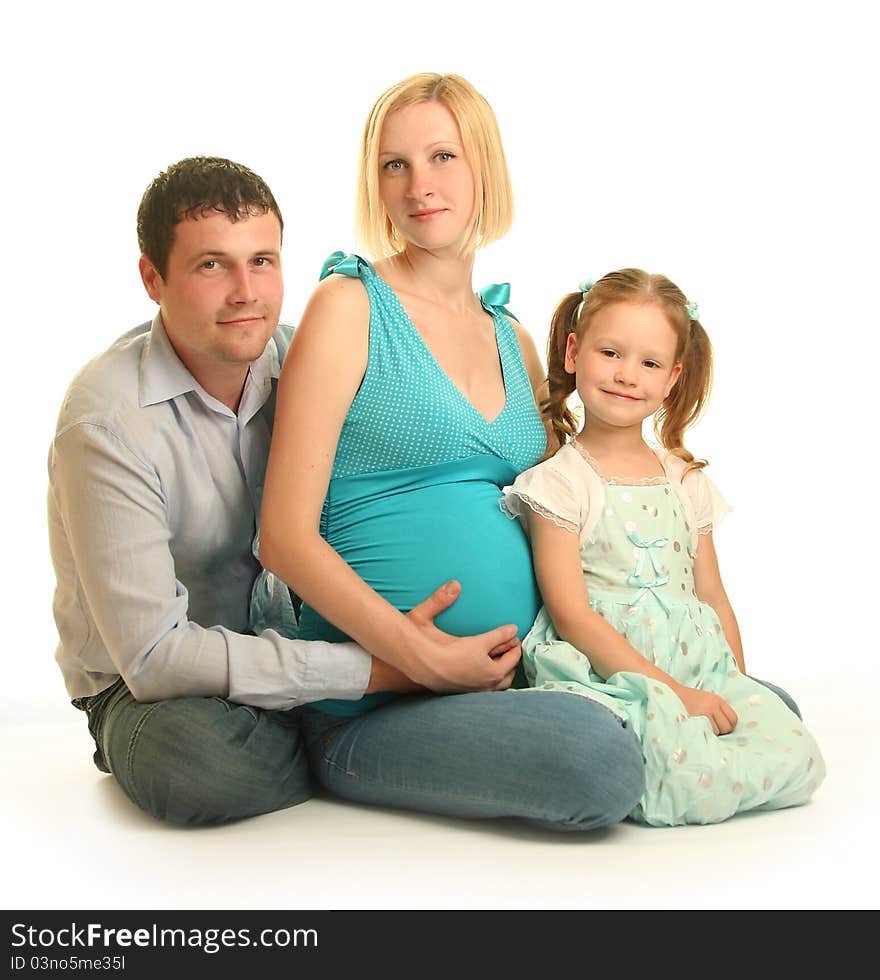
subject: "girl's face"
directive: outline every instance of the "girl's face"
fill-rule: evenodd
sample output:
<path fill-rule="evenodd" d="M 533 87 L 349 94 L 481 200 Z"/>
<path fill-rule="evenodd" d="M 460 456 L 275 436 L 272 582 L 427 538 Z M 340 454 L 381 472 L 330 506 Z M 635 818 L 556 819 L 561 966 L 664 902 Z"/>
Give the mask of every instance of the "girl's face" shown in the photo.
<path fill-rule="evenodd" d="M 464 153 L 459 128 L 451 112 L 439 102 L 425 102 L 407 106 L 388 115 L 384 122 L 379 149 L 379 188 L 382 201 L 394 227 L 409 243 L 433 252 L 448 250 L 457 252 L 473 213 L 475 188 L 473 173 Z"/>
<path fill-rule="evenodd" d="M 586 331 L 579 341 L 574 333 L 568 335 L 565 358 L 565 370 L 576 375 L 576 387 L 584 406 L 587 421 L 599 421 L 610 426 L 627 428 L 641 426 L 642 421 L 656 412 L 673 387 L 681 372 L 682 365 L 675 360 L 678 337 L 659 304 L 619 301 L 602 308 L 592 318 Z"/>

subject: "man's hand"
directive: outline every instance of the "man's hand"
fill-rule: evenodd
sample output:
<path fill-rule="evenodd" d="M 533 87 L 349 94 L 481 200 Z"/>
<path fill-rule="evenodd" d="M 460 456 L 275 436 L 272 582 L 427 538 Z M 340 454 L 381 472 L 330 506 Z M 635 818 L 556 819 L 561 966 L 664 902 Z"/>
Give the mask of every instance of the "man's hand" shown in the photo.
<path fill-rule="evenodd" d="M 521 655 L 521 649 L 514 625 L 506 625 L 476 636 L 456 637 L 444 632 L 434 625 L 434 618 L 453 604 L 460 594 L 461 586 L 457 581 L 446 583 L 406 615 L 417 626 L 425 641 L 423 657 L 412 665 L 412 678 L 374 657 L 373 668 L 366 693 L 384 690 L 411 692 L 425 689 L 438 693 L 456 693 L 474 691 L 504 690 L 509 687 Z"/>

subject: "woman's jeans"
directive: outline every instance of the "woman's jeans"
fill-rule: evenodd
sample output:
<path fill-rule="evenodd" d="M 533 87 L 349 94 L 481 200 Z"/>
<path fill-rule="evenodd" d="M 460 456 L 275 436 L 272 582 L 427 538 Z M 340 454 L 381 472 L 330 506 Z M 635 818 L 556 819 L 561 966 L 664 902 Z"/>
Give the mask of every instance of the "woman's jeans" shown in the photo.
<path fill-rule="evenodd" d="M 139 704 L 121 680 L 106 690 L 74 703 L 88 713 L 90 730 L 96 742 L 95 764 L 112 773 L 132 802 L 154 816 L 180 826 L 217 824 L 292 806 L 311 797 L 309 765 L 318 782 L 332 793 L 357 802 L 467 818 L 516 817 L 553 830 L 587 830 L 621 821 L 635 806 L 645 789 L 642 750 L 633 733 L 606 707 L 580 696 L 541 691 L 476 693 L 444 696 L 407 696 L 354 718 L 337 717 L 308 707 L 276 712 L 235 704 L 220 698 L 185 698 Z M 786 693 L 768 684 L 794 711 L 798 710 Z"/>

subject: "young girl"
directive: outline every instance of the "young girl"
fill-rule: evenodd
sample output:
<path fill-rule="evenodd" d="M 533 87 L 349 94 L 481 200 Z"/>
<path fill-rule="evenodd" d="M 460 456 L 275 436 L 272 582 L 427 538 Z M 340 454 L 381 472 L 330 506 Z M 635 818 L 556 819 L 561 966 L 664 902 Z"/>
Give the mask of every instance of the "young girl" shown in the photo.
<path fill-rule="evenodd" d="M 548 346 L 549 394 L 542 407 L 562 448 L 551 458 L 521 474 L 504 492 L 504 508 L 527 524 L 544 605 L 523 644 L 524 667 L 531 687 L 577 693 L 604 704 L 634 730 L 641 742 L 647 768 L 647 789 L 632 818 L 653 825 L 718 822 L 741 810 L 779 808 L 804 803 L 825 777 L 825 765 L 816 743 L 795 714 L 773 692 L 747 676 L 737 622 L 720 577 L 711 531 L 730 508 L 683 443 L 683 434 L 705 405 L 711 384 L 712 350 L 693 305 L 668 278 L 623 268 L 564 297 L 554 314 Z M 584 425 L 578 433 L 566 400 L 576 387 L 584 407 Z M 650 447 L 642 436 L 642 422 L 653 415 L 661 450 Z"/>

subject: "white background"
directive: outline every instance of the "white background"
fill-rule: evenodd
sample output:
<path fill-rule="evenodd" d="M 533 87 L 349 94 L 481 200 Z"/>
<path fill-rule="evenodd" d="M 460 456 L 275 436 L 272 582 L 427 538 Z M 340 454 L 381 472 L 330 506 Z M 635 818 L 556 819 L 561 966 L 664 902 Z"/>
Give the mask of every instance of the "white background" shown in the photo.
<path fill-rule="evenodd" d="M 668 274 L 699 306 L 717 355 L 716 386 L 707 415 L 687 440 L 736 509 L 715 535 L 724 577 L 740 621 L 750 671 L 793 690 L 815 690 L 868 727 L 868 669 L 876 659 L 876 557 L 880 504 L 876 490 L 878 180 L 876 39 L 865 2 L 597 3 L 350 2 L 306 4 L 157 1 L 139 4 L 33 2 L 4 13 L 2 274 L 6 399 L 3 750 L 21 760 L 29 731 L 73 717 L 53 658 L 52 579 L 45 525 L 46 454 L 61 398 L 73 372 L 122 332 L 154 315 L 137 273 L 136 210 L 144 187 L 166 165 L 191 154 L 220 155 L 243 162 L 267 179 L 285 216 L 285 319 L 296 322 L 326 254 L 355 248 L 352 224 L 358 143 L 365 116 L 381 90 L 422 69 L 463 74 L 489 99 L 499 120 L 516 193 L 517 217 L 510 235 L 478 256 L 475 283 L 511 281 L 511 306 L 543 349 L 550 314 L 560 294 L 613 268 L 632 264 Z"/>

